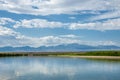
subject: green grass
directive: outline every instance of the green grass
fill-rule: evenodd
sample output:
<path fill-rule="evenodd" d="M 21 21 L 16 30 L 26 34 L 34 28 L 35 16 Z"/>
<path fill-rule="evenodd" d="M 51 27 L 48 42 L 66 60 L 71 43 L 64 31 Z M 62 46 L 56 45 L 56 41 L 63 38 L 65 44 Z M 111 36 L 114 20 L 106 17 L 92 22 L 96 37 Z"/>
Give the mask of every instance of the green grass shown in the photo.
<path fill-rule="evenodd" d="M 88 52 L 12 52 L 2 53 L 1 51 L 0 56 L 1 57 L 10 57 L 23 56 L 62 56 L 60 55 L 65 56 L 63 55 L 72 56 L 120 56 L 120 51 L 90 51 Z"/>
<path fill-rule="evenodd" d="M 88 52 L 72 52 L 60 54 L 55 54 L 57 55 L 60 56 L 58 55 L 63 55 L 76 56 L 120 56 L 120 51 L 90 51 Z"/>
<path fill-rule="evenodd" d="M 93 51 L 89 52 L 85 52 L 87 53 L 82 55 L 93 56 L 120 56 L 120 51 Z"/>

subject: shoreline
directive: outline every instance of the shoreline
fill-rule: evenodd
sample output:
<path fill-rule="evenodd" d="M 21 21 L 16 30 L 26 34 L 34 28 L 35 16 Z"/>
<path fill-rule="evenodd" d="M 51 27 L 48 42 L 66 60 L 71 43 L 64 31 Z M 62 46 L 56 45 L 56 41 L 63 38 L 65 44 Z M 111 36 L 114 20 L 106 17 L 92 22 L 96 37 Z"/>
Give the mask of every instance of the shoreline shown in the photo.
<path fill-rule="evenodd" d="M 63 57 L 78 58 L 82 58 L 97 59 L 114 59 L 118 60 L 116 59 L 120 60 L 120 51 L 91 51 L 87 52 L 0 52 L 0 57 L 20 57 L 24 56 L 28 57 L 32 57 L 36 56 L 41 57 L 45 56 L 46 57 Z"/>
<path fill-rule="evenodd" d="M 64 57 L 77 58 L 83 58 L 96 59 L 117 59 L 115 60 L 119 59 L 120 61 L 120 56 L 74 56 L 64 55 L 60 55 L 56 57 Z"/>

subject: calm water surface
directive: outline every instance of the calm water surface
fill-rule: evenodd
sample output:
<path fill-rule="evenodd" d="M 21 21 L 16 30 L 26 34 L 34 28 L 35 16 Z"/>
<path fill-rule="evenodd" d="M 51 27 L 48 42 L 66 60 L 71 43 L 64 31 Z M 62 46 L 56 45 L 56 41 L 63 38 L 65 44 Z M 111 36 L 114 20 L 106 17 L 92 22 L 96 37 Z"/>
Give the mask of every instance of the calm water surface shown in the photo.
<path fill-rule="evenodd" d="M 0 80 L 120 80 L 120 61 L 104 61 L 92 60 L 76 58 L 64 58 L 46 57 L 18 57 L 14 58 L 0 58 Z"/>

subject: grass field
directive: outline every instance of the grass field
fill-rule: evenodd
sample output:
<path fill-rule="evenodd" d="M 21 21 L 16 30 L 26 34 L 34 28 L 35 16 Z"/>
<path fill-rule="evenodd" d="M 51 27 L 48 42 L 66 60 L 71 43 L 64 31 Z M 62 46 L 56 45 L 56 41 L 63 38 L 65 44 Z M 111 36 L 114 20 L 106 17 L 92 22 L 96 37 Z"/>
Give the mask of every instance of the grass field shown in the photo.
<path fill-rule="evenodd" d="M 65 56 L 63 55 L 71 56 L 120 56 L 120 51 L 90 51 L 88 52 L 2 52 L 0 53 L 0 57 L 7 57 L 20 56 L 62 56 L 60 55 Z"/>

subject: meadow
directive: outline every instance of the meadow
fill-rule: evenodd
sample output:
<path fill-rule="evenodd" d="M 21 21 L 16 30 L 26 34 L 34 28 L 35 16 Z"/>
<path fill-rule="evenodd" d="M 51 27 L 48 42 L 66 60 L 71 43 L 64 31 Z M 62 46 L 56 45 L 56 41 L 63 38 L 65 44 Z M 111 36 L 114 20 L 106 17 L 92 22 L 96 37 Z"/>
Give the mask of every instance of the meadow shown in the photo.
<path fill-rule="evenodd" d="M 11 57 L 24 56 L 67 56 L 65 55 L 70 56 L 120 56 L 120 51 L 89 51 L 85 52 L 0 52 L 0 57 Z"/>

